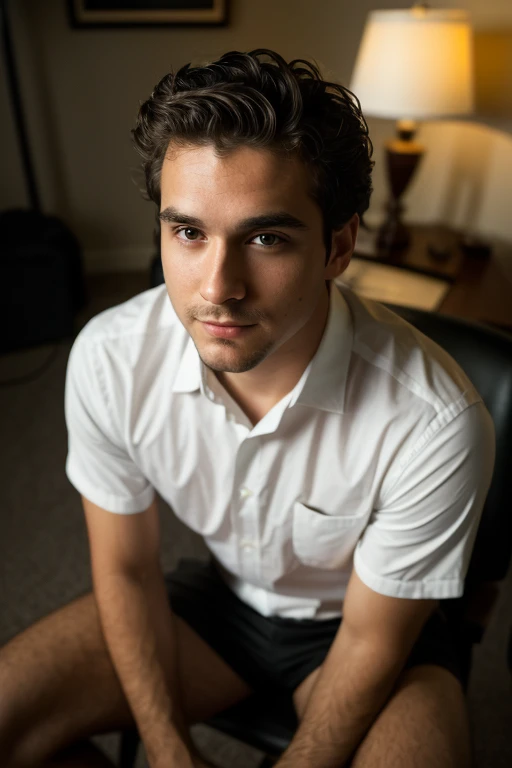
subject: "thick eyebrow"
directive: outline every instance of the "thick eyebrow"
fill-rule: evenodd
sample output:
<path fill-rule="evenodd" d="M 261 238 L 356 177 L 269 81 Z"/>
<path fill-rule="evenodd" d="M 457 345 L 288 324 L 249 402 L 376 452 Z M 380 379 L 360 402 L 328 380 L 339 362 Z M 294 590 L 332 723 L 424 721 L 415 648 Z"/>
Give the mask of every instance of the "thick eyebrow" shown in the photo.
<path fill-rule="evenodd" d="M 235 231 L 239 232 L 257 229 L 276 227 L 306 230 L 310 228 L 306 224 L 306 223 L 286 212 L 275 212 L 247 218 L 239 222 Z M 179 212 L 176 208 L 169 206 L 159 213 L 158 217 L 161 221 L 178 223 L 201 229 L 205 229 L 205 224 L 199 218 Z"/>

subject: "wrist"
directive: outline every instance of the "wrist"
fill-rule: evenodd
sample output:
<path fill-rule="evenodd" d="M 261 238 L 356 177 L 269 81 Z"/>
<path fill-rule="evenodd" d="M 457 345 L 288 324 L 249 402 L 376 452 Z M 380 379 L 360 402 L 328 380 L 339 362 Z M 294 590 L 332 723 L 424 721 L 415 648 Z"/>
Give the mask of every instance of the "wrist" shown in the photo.
<path fill-rule="evenodd" d="M 187 746 L 177 733 L 168 739 L 160 742 L 157 748 L 146 748 L 146 752 L 149 768 L 194 768 L 193 753 Z"/>
<path fill-rule="evenodd" d="M 177 748 L 172 751 L 164 750 L 160 753 L 158 757 L 151 759 L 148 756 L 148 764 L 149 768 L 195 768 L 196 765 L 188 751 L 184 746 L 182 749 Z"/>

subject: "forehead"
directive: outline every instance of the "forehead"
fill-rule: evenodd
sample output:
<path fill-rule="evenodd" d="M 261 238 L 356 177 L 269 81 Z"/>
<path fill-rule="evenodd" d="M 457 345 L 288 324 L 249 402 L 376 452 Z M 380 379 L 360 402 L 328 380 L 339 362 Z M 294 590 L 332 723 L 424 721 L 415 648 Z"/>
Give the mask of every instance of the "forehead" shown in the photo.
<path fill-rule="evenodd" d="M 205 206 L 208 211 L 232 215 L 235 210 L 242 216 L 257 209 L 271 210 L 276 208 L 311 216 L 319 214 L 319 210 L 311 195 L 311 180 L 305 165 L 295 156 L 284 156 L 262 149 L 240 147 L 222 156 L 217 155 L 213 146 L 188 146 L 183 148 L 171 148 L 167 151 L 162 168 L 161 179 L 161 206 L 178 205 L 183 212 L 192 213 L 191 205 L 197 215 L 197 207 Z"/>

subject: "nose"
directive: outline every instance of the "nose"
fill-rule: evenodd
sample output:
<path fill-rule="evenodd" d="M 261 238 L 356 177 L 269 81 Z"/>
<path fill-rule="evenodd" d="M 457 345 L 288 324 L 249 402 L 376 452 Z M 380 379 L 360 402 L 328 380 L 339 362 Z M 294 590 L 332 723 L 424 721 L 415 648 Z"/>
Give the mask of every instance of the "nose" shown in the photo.
<path fill-rule="evenodd" d="M 220 305 L 232 299 L 241 300 L 246 294 L 246 284 L 243 274 L 243 257 L 236 248 L 219 239 L 218 241 L 212 241 L 205 250 L 201 262 L 200 294 L 208 303 Z"/>

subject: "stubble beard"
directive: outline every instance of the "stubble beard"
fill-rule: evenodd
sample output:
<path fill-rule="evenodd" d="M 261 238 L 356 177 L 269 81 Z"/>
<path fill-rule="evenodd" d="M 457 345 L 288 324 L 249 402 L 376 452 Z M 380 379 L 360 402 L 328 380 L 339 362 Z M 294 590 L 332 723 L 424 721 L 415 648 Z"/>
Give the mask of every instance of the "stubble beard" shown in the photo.
<path fill-rule="evenodd" d="M 205 366 L 213 371 L 229 373 L 243 373 L 252 370 L 265 360 L 272 350 L 273 344 L 269 341 L 265 346 L 251 352 L 237 363 L 233 363 L 228 365 L 205 360 L 198 349 L 199 356 Z M 236 345 L 228 339 L 216 339 L 217 344 L 228 348 L 232 348 Z"/>

